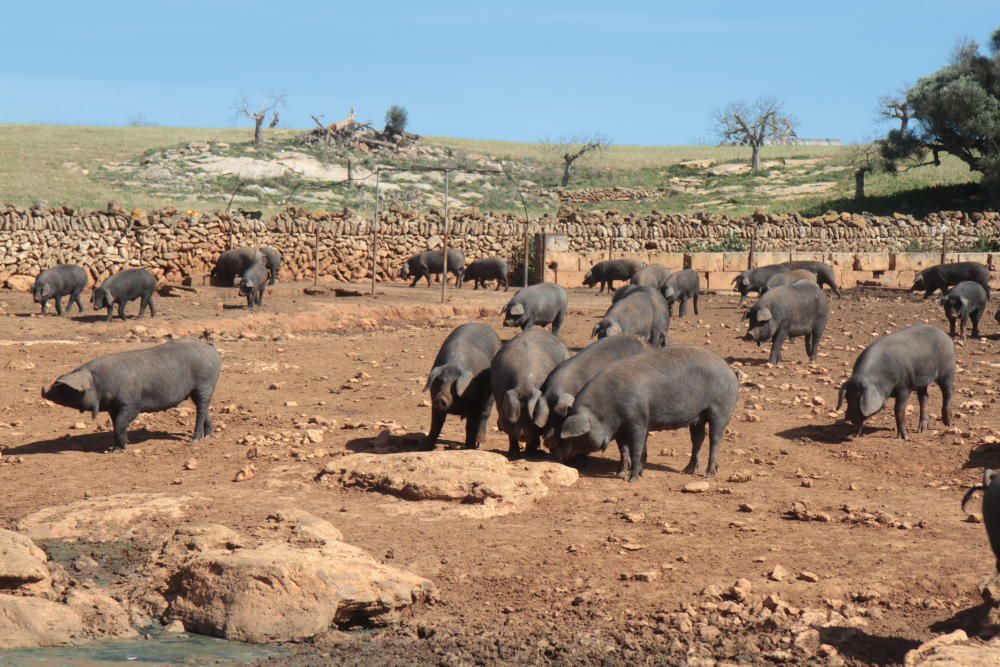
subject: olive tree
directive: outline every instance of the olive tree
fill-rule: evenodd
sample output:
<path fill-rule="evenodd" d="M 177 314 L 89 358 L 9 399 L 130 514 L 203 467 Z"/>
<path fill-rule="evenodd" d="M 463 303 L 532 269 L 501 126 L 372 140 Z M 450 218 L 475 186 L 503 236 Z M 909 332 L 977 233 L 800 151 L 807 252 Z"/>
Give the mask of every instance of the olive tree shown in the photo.
<path fill-rule="evenodd" d="M 751 103 L 740 101 L 733 102 L 714 113 L 715 131 L 722 145 L 750 146 L 751 150 L 751 166 L 753 171 L 760 171 L 760 148 L 769 143 L 783 143 L 796 137 L 796 120 L 784 112 L 782 104 L 774 97 L 762 97 Z"/>

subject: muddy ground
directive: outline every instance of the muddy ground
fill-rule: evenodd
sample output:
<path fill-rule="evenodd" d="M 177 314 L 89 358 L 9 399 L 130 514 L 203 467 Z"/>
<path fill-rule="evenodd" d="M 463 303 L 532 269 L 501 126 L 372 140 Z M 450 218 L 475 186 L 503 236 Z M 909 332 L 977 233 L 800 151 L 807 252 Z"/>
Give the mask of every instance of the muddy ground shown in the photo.
<path fill-rule="evenodd" d="M 980 600 L 976 587 L 995 567 L 982 524 L 968 522 L 958 506 L 966 487 L 980 479 L 982 465 L 1000 465 L 1000 413 L 996 400 L 1000 370 L 1000 336 L 991 310 L 982 327 L 988 338 L 959 344 L 955 428 L 947 431 L 939 421 L 940 393 L 931 391 L 932 429 L 918 435 L 912 413 L 910 441 L 896 440 L 889 410 L 874 417 L 866 434 L 856 439 L 831 411 L 855 357 L 874 337 L 921 320 L 946 328 L 939 305 L 904 294 L 857 291 L 832 302 L 831 318 L 817 365 L 807 365 L 800 340 L 787 347 L 782 367 L 766 367 L 767 350 L 745 342 L 735 295 L 705 295 L 699 315 L 672 322 L 671 341 L 711 346 L 745 372 L 740 402 L 722 450 L 720 474 L 706 493 L 682 493 L 689 443 L 686 430 L 652 434 L 646 473 L 632 486 L 614 478 L 617 451 L 591 457 L 575 486 L 557 489 L 527 512 L 486 519 L 419 517 L 387 511 L 383 495 L 313 481 L 325 459 L 368 449 L 384 426 L 418 432 L 428 428 L 429 408 L 421 388 L 439 345 L 452 328 L 472 318 L 491 323 L 506 340 L 515 331 L 501 329 L 497 313 L 511 293 L 451 291 L 449 305 L 440 306 L 438 289 L 381 287 L 377 299 L 303 295 L 303 285 L 285 284 L 268 293 L 263 312 L 247 315 L 234 291 L 206 287 L 185 298 L 160 298 L 157 319 L 106 323 L 91 312 L 65 319 L 36 316 L 28 294 L 0 293 L 5 315 L 0 316 L 0 441 L 2 445 L 0 526 L 10 528 L 31 511 L 92 496 L 141 491 L 205 496 L 186 520 L 207 520 L 250 531 L 278 508 L 296 506 L 332 521 L 346 538 L 384 561 L 433 580 L 439 597 L 386 628 L 347 629 L 273 660 L 272 664 L 560 662 L 607 664 L 674 663 L 701 657 L 748 661 L 798 662 L 808 660 L 769 626 L 733 622 L 719 635 L 696 622 L 714 598 L 711 587 L 729 588 L 738 577 L 798 608 L 840 609 L 856 628 L 822 628 L 820 638 L 830 663 L 889 664 L 901 661 L 906 650 L 944 630 L 973 626 Z M 112 439 L 106 414 L 95 420 L 43 402 L 38 389 L 52 378 L 99 354 L 154 344 L 168 333 L 197 335 L 211 329 L 225 363 L 213 406 L 218 433 L 197 445 L 189 442 L 194 419 L 190 408 L 143 416 L 133 426 L 127 453 L 104 454 Z M 320 446 L 279 445 L 255 460 L 252 480 L 233 482 L 250 449 L 245 436 L 294 432 L 313 416 L 337 421 Z M 564 339 L 573 349 L 583 346 L 609 299 L 590 290 L 572 290 Z M 130 543 L 118 551 L 104 576 L 121 581 L 144 559 L 147 545 Z M 504 453 L 508 445 L 493 419 L 486 448 Z M 445 445 L 460 445 L 462 422 L 451 418 L 445 426 Z M 812 513 L 822 520 L 789 519 L 792 508 Z M 684 608 L 695 621 L 693 628 L 677 621 Z M 776 565 L 788 574 L 771 578 Z"/>

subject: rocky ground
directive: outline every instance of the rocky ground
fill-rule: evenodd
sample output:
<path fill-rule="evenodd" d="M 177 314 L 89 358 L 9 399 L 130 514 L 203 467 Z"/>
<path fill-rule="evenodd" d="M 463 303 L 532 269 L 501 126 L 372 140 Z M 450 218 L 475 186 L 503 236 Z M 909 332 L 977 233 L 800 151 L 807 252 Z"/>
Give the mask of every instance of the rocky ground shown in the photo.
<path fill-rule="evenodd" d="M 983 526 L 961 512 L 958 502 L 986 465 L 998 465 L 1000 341 L 991 311 L 982 328 L 989 338 L 960 343 L 955 426 L 946 430 L 937 419 L 940 395 L 932 389 L 932 429 L 899 442 L 884 411 L 862 437 L 852 438 L 834 410 L 837 391 L 859 351 L 876 336 L 920 320 L 946 327 L 938 304 L 891 292 L 856 292 L 835 300 L 818 364 L 808 366 L 798 340 L 777 369 L 764 365 L 766 351 L 740 339 L 743 328 L 733 295 L 705 296 L 700 315 L 673 321 L 671 342 L 709 345 L 742 372 L 741 400 L 723 448 L 720 475 L 702 486 L 680 473 L 690 450 L 686 431 L 653 434 L 644 478 L 631 486 L 613 477 L 618 457 L 612 448 L 577 470 L 547 462 L 506 462 L 506 437 L 492 429 L 481 452 L 449 451 L 462 441 L 461 422 L 449 420 L 439 452 L 413 452 L 430 416 L 422 385 L 438 347 L 451 328 L 473 318 L 495 325 L 507 293 L 460 291 L 441 306 L 437 289 L 380 287 L 377 299 L 302 294 L 304 285 L 286 284 L 268 295 L 263 312 L 247 316 L 234 291 L 200 287 L 193 296 L 160 299 L 156 320 L 105 323 L 94 315 L 38 318 L 27 294 L 0 294 L 0 389 L 7 398 L 0 410 L 0 485 L 7 490 L 0 518 L 0 549 L 10 554 L 0 575 L 0 624 L 54 642 L 126 635 L 153 622 L 250 641 L 299 641 L 270 665 L 531 662 L 637 664 L 739 662 L 893 665 L 923 641 L 960 629 L 955 646 L 927 650 L 928 662 L 952 650 L 959 664 L 992 649 L 976 637 L 989 615 L 977 589 L 994 568 Z M 214 404 L 217 435 L 196 445 L 188 441 L 194 418 L 191 406 L 141 417 L 133 426 L 128 452 L 108 455 L 109 423 L 44 403 L 37 392 L 56 376 L 99 354 L 153 344 L 170 335 L 209 335 L 223 354 L 223 372 Z M 583 346 L 609 298 L 574 289 L 564 338 L 571 347 Z M 22 620 L 42 608 L 55 625 L 25 630 Z"/>

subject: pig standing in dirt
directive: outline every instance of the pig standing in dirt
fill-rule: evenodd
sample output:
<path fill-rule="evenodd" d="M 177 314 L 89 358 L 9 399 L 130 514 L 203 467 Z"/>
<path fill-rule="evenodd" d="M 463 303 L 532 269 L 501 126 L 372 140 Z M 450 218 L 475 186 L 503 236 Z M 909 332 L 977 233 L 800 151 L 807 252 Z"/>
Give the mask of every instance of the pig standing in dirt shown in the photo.
<path fill-rule="evenodd" d="M 281 255 L 277 250 L 267 247 L 263 247 L 258 250 L 263 255 L 268 274 L 268 284 L 273 286 L 277 281 L 277 277 L 280 270 L 281 262 Z"/>
<path fill-rule="evenodd" d="M 916 390 L 919 401 L 920 413 L 918 432 L 922 432 L 928 425 L 927 405 L 929 384 L 936 383 L 942 392 L 942 421 L 946 426 L 951 424 L 950 405 L 956 369 L 956 356 L 954 344 L 947 334 L 935 327 L 924 324 L 916 324 L 879 338 L 861 353 L 854 364 L 852 376 L 840 387 L 837 410 L 847 401 L 846 419 L 856 426 L 858 436 L 862 433 L 866 419 L 881 410 L 886 400 L 892 396 L 895 400 L 894 410 L 897 436 L 907 440 L 908 434 L 905 423 L 905 408 L 911 392 Z"/>
<path fill-rule="evenodd" d="M 258 253 L 254 262 L 249 265 L 242 275 L 239 287 L 239 294 L 246 298 L 248 311 L 253 311 L 255 307 L 259 308 L 262 304 L 265 290 L 268 283 L 268 271 L 265 257 L 262 253 Z"/>
<path fill-rule="evenodd" d="M 984 471 L 983 485 L 970 488 L 962 500 L 962 511 L 966 512 L 965 508 L 972 495 L 979 490 L 983 491 L 982 513 L 985 526 L 995 559 L 996 570 L 1000 574 L 1000 483 L 994 483 L 1000 476 L 1000 470 L 994 470 L 987 468 Z"/>
<path fill-rule="evenodd" d="M 637 271 L 632 277 L 629 284 L 635 286 L 652 287 L 663 293 L 665 292 L 668 286 L 667 281 L 672 272 L 669 268 L 659 264 L 649 264 Z"/>
<path fill-rule="evenodd" d="M 760 294 L 767 289 L 767 282 L 774 276 L 780 273 L 790 271 L 789 267 L 781 264 L 752 268 L 745 271 L 736 276 L 732 281 L 735 288 L 740 295 L 738 306 L 742 306 L 750 292 L 755 292 Z"/>
<path fill-rule="evenodd" d="M 145 349 L 114 354 L 97 358 L 56 379 L 50 386 L 42 390 L 42 397 L 59 405 L 90 412 L 95 419 L 101 411 L 108 412 L 113 421 L 115 446 L 111 451 L 124 450 L 127 445 L 127 431 L 130 424 L 140 413 L 164 411 L 189 398 L 195 403 L 197 414 L 193 441 L 211 435 L 213 428 L 209 410 L 221 367 L 221 358 L 217 350 L 205 342 L 193 339 L 184 339 Z"/>
<path fill-rule="evenodd" d="M 155 309 L 152 298 L 153 293 L 156 287 L 156 277 L 148 271 L 141 269 L 125 269 L 109 277 L 99 287 L 95 288 L 92 294 L 92 305 L 95 310 L 107 308 L 107 321 L 111 322 L 113 305 L 117 304 L 118 317 L 124 321 L 126 317 L 125 308 L 127 303 L 135 299 L 142 299 L 137 318 L 141 318 L 147 307 L 150 311 L 150 318 L 155 317 Z"/>
<path fill-rule="evenodd" d="M 576 396 L 587 383 L 613 362 L 650 349 L 640 337 L 623 335 L 600 339 L 573 356 L 560 363 L 548 376 L 541 388 L 542 398 L 536 404 L 532 417 L 535 424 L 542 432 L 542 438 L 550 447 L 557 438 L 563 420 L 573 405 Z"/>
<path fill-rule="evenodd" d="M 787 339 L 804 335 L 806 351 L 810 362 L 815 360 L 829 314 L 829 306 L 826 296 L 817 284 L 804 281 L 800 281 L 790 285 L 778 287 L 768 291 L 751 307 L 746 316 L 749 320 L 747 339 L 754 341 L 759 346 L 765 341 L 770 340 L 772 344 L 769 361 L 773 366 L 781 362 L 781 347 Z"/>
<path fill-rule="evenodd" d="M 783 263 L 790 270 L 806 270 L 814 274 L 815 278 L 819 285 L 826 285 L 830 287 L 832 292 L 839 298 L 841 295 L 838 287 L 836 283 L 834 271 L 830 265 L 822 262 L 807 260 L 794 260 Z"/>
<path fill-rule="evenodd" d="M 613 439 L 618 442 L 621 458 L 618 476 L 633 482 L 642 474 L 649 431 L 689 427 L 693 452 L 684 473 L 694 474 L 698 468 L 700 451 L 708 428 L 710 440 L 709 458 L 706 476 L 714 476 L 718 469 L 718 450 L 739 394 L 737 378 L 731 368 L 719 355 L 703 347 L 685 345 L 641 353 L 613 363 L 588 383 L 578 394 L 560 430 L 559 441 L 552 451 L 558 460 L 565 461 L 583 454 L 605 450 Z"/>
<path fill-rule="evenodd" d="M 606 289 L 614 289 L 613 281 L 629 281 L 645 264 L 634 260 L 620 259 L 618 260 L 606 260 L 598 262 L 588 271 L 583 280 L 583 285 L 589 287 L 600 284 L 599 294 Z"/>
<path fill-rule="evenodd" d="M 990 270 L 988 266 L 975 262 L 958 262 L 941 264 L 926 268 L 918 273 L 909 292 L 924 290 L 924 299 L 928 298 L 937 290 L 945 291 L 949 287 L 964 281 L 971 281 L 980 284 L 989 296 L 990 290 Z"/>
<path fill-rule="evenodd" d="M 540 388 L 553 369 L 570 356 L 568 350 L 558 338 L 543 329 L 535 327 L 527 329 L 504 345 L 494 357 L 491 366 L 491 376 L 492 392 L 497 405 L 499 429 L 508 435 L 510 456 L 518 459 L 521 455 L 519 441 L 526 442 L 526 455 L 536 455 L 539 451 L 540 431 L 532 419 L 538 402 L 542 399 Z"/>
<path fill-rule="evenodd" d="M 33 301 L 41 305 L 41 315 L 47 314 L 47 303 L 50 299 L 54 301 L 56 312 L 60 317 L 63 313 L 61 300 L 63 296 L 69 296 L 67 303 L 67 312 L 75 302 L 80 312 L 84 311 L 79 296 L 86 287 L 88 280 L 87 274 L 83 268 L 74 264 L 61 264 L 42 271 L 36 279 L 33 288 Z"/>
<path fill-rule="evenodd" d="M 806 269 L 796 269 L 785 272 L 779 273 L 770 278 L 767 283 L 765 289 L 761 291 L 761 295 L 765 294 L 767 290 L 786 285 L 790 285 L 801 280 L 806 280 L 814 283 L 817 279 L 816 274 Z"/>
<path fill-rule="evenodd" d="M 431 425 L 426 442 L 427 449 L 434 449 L 448 414 L 455 414 L 466 420 L 465 449 L 475 449 L 485 441 L 487 424 L 494 402 L 490 380 L 490 369 L 494 357 L 501 346 L 501 340 L 490 327 L 477 323 L 468 323 L 458 327 L 446 338 L 436 357 L 424 388 L 431 393 Z"/>
<path fill-rule="evenodd" d="M 611 336 L 634 335 L 646 340 L 654 347 L 665 347 L 669 341 L 669 313 L 666 301 L 656 289 L 651 287 L 642 287 L 622 299 L 614 302 L 592 331 L 592 336 L 601 339 Z"/>
<path fill-rule="evenodd" d="M 502 284 L 506 292 L 508 288 L 508 264 L 502 257 L 492 257 L 473 261 L 466 268 L 463 275 L 463 282 L 474 280 L 474 289 L 485 288 L 486 281 L 497 280 L 496 290 L 497 292 Z"/>
<path fill-rule="evenodd" d="M 986 309 L 989 297 L 987 293 L 979 283 L 971 281 L 963 281 L 946 292 L 942 297 L 941 301 L 950 326 L 950 334 L 953 338 L 956 334 L 956 321 L 960 321 L 959 337 L 964 340 L 966 328 L 970 318 L 972 323 L 972 337 L 976 338 L 980 337 L 979 328 L 979 322 Z"/>
<path fill-rule="evenodd" d="M 440 275 L 444 273 L 444 252 L 440 250 L 428 251 L 412 256 L 405 261 L 401 269 L 400 276 L 404 280 L 411 276 L 414 277 L 409 287 L 413 288 L 421 278 L 426 278 L 428 287 L 432 285 L 431 275 Z M 465 268 L 465 254 L 459 249 L 449 248 L 447 256 L 447 272 L 454 275 L 456 279 L 456 286 L 461 287 L 462 275 Z"/>
<path fill-rule="evenodd" d="M 211 286 L 232 287 L 236 277 L 242 275 L 253 262 L 258 253 L 254 248 L 246 247 L 240 247 L 223 252 L 218 259 L 210 274 L 210 282 Z"/>
<path fill-rule="evenodd" d="M 698 273 L 690 269 L 686 269 L 682 271 L 673 273 L 667 280 L 667 287 L 664 293 L 668 300 L 670 315 L 673 315 L 673 302 L 679 301 L 678 317 L 682 318 L 686 317 L 688 299 L 692 300 L 695 315 L 699 315 L 698 302 L 700 290 L 700 282 Z"/>
<path fill-rule="evenodd" d="M 558 335 L 567 312 L 567 294 L 563 288 L 553 283 L 540 283 L 519 290 L 503 309 L 505 327 L 520 327 L 523 331 L 535 325 L 542 326 L 552 324 L 552 334 Z"/>

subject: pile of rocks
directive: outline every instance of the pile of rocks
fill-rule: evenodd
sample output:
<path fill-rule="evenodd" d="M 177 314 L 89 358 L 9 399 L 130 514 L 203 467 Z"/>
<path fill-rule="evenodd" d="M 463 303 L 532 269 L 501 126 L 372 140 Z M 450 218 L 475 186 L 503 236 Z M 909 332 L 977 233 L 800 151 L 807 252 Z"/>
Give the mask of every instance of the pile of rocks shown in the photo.
<path fill-rule="evenodd" d="M 661 189 L 645 188 L 612 187 L 610 188 L 588 188 L 568 190 L 559 188 L 556 192 L 559 202 L 591 203 L 634 201 L 652 199 L 659 199 L 670 193 Z"/>

